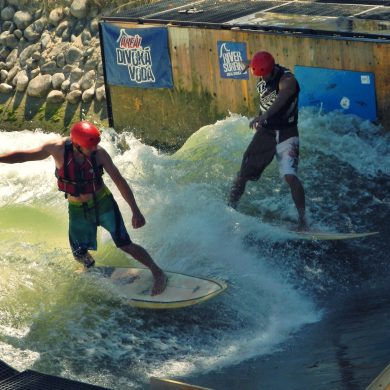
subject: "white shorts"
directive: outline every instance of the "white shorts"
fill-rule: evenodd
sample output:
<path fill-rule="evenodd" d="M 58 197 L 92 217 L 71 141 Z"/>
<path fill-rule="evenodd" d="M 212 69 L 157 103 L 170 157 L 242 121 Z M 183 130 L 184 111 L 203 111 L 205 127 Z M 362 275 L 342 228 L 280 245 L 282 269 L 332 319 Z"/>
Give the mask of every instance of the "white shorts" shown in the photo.
<path fill-rule="evenodd" d="M 299 137 L 292 137 L 276 145 L 276 157 L 279 164 L 279 171 L 282 178 L 286 175 L 293 175 L 297 176 L 299 156 Z"/>

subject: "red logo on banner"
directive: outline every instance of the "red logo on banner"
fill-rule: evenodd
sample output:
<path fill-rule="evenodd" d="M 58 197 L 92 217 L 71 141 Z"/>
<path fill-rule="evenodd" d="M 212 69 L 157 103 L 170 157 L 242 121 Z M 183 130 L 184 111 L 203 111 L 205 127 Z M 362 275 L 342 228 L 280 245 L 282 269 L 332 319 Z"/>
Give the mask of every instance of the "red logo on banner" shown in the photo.
<path fill-rule="evenodd" d="M 118 39 L 119 43 L 119 47 L 125 49 L 136 49 L 141 47 L 142 41 L 142 37 L 137 34 L 133 36 L 128 34 L 122 29 L 120 33 L 120 35 Z"/>

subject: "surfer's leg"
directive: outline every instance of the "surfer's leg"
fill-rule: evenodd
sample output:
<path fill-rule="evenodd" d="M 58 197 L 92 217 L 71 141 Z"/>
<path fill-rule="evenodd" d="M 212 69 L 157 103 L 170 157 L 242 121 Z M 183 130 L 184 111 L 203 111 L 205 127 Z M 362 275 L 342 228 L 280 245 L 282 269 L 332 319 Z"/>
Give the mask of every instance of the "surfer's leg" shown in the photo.
<path fill-rule="evenodd" d="M 165 274 L 160 267 L 157 266 L 157 265 L 147 251 L 142 247 L 134 243 L 130 244 L 119 248 L 130 255 L 135 259 L 144 265 L 149 268 L 153 275 L 154 279 L 154 284 L 152 290 L 152 295 L 156 295 L 162 293 L 166 287 L 167 283 L 167 278 Z"/>
<path fill-rule="evenodd" d="M 266 167 L 272 162 L 276 149 L 276 142 L 274 137 L 261 131 L 257 131 L 243 156 L 241 167 L 234 181 L 230 192 L 228 204 L 233 208 L 236 209 L 239 200 L 244 193 L 246 184 L 249 180 L 254 181 L 258 180 Z"/>
<path fill-rule="evenodd" d="M 239 201 L 245 190 L 245 188 L 247 181 L 246 179 L 240 176 L 240 173 L 238 173 L 234 181 L 230 191 L 228 205 L 234 209 L 236 209 Z"/>
<path fill-rule="evenodd" d="M 305 230 L 307 227 L 305 212 L 305 194 L 303 186 L 297 175 L 299 158 L 299 137 L 291 137 L 277 145 L 277 159 L 279 163 L 279 167 L 280 173 L 290 187 L 291 195 L 298 212 L 298 230 Z"/>
<path fill-rule="evenodd" d="M 152 290 L 152 295 L 156 295 L 161 293 L 166 288 L 167 278 L 163 271 L 159 268 L 147 251 L 142 247 L 132 242 L 126 228 L 119 208 L 114 198 L 111 196 L 102 202 L 100 209 L 106 212 L 100 215 L 100 225 L 104 228 L 109 231 L 116 246 L 150 269 L 154 278 L 154 284 Z"/>
<path fill-rule="evenodd" d="M 74 252 L 72 248 L 73 255 L 75 260 L 81 263 L 85 268 L 89 268 L 95 265 L 95 261 L 91 254 L 88 251 L 88 250 L 78 248 Z"/>
<path fill-rule="evenodd" d="M 96 262 L 88 251 L 89 249 L 96 250 L 97 248 L 97 243 L 96 239 L 97 227 L 94 220 L 90 220 L 82 207 L 69 204 L 68 210 L 69 212 L 69 241 L 74 259 L 82 264 L 87 268 L 92 267 Z"/>
<path fill-rule="evenodd" d="M 304 189 L 298 177 L 294 175 L 285 175 L 284 177 L 290 188 L 292 197 L 298 212 L 298 230 L 307 230 L 307 225 L 305 213 L 305 196 Z"/>

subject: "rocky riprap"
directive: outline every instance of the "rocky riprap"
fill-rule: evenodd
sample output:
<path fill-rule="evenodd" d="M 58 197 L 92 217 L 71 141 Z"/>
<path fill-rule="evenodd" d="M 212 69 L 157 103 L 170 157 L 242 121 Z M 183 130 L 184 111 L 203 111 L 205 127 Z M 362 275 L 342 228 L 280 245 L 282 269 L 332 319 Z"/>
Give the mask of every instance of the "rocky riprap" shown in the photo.
<path fill-rule="evenodd" d="M 0 0 L 0 94 L 26 93 L 28 96 L 46 99 L 47 103 L 61 104 L 66 101 L 71 104 L 78 104 L 81 100 L 88 103 L 94 99 L 100 102 L 105 99 L 105 93 L 98 27 L 100 11 L 99 7 L 93 0 L 64 0 L 61 5 L 50 9 L 47 1 L 37 0 Z"/>

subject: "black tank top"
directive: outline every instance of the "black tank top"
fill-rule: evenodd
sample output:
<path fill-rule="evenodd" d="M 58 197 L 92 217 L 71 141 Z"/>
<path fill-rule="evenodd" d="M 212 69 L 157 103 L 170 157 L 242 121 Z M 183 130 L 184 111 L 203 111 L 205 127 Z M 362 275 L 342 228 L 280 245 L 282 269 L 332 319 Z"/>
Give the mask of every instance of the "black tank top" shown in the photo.
<path fill-rule="evenodd" d="M 297 80 L 297 91 L 286 103 L 284 107 L 275 115 L 267 119 L 267 129 L 272 130 L 281 130 L 279 137 L 279 143 L 284 140 L 293 136 L 298 136 L 297 124 L 298 122 L 298 97 L 300 90 Z M 271 80 L 267 82 L 261 78 L 257 84 L 257 89 L 260 96 L 260 115 L 268 110 L 274 102 L 279 94 L 279 84 L 283 75 L 293 73 L 289 70 L 279 65 L 276 65 L 277 72 Z"/>

